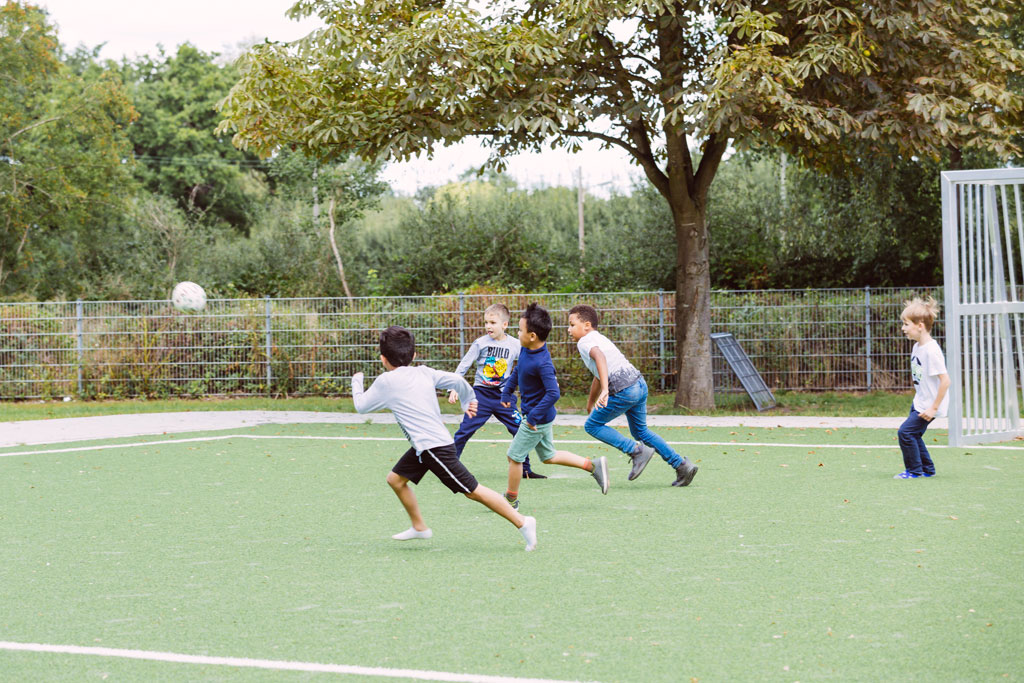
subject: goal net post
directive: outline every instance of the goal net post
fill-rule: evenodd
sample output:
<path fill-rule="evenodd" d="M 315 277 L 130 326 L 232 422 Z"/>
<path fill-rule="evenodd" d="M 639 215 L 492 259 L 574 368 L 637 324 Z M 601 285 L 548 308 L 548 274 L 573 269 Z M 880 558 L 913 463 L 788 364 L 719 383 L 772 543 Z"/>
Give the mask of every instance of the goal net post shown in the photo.
<path fill-rule="evenodd" d="M 949 171 L 941 174 L 944 286 L 947 365 L 951 381 L 948 415 L 950 445 L 959 446 L 1009 440 L 1022 435 L 1019 397 L 1020 371 L 1024 366 L 1024 298 L 1020 289 L 1024 286 L 1024 169 L 994 169 L 970 171 Z"/>

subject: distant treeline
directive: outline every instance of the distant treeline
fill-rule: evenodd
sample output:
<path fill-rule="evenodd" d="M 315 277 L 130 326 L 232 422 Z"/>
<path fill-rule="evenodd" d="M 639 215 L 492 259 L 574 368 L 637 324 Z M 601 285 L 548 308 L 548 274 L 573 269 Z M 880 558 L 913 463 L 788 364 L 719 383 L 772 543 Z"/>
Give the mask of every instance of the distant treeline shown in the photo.
<path fill-rule="evenodd" d="M 379 178 L 379 168 L 353 160 L 323 166 L 288 149 L 266 161 L 244 153 L 213 132 L 220 118 L 216 106 L 239 76 L 232 61 L 185 44 L 172 52 L 117 62 L 98 59 L 99 49 L 66 51 L 44 10 L 13 1 L 0 8 L 0 196 L 0 301 L 166 298 L 174 282 L 187 278 L 202 283 L 213 297 L 244 295 L 294 296 L 403 295 L 452 292 L 487 287 L 523 291 L 675 290 L 675 240 L 665 200 L 645 184 L 611 197 L 585 196 L 583 252 L 578 245 L 577 190 L 564 187 L 522 188 L 500 174 L 468 175 L 464 182 L 424 189 L 414 197 L 395 196 Z M 858 173 L 830 176 L 809 172 L 776 151 L 734 153 L 720 169 L 708 203 L 713 287 L 726 289 L 930 285 L 941 282 L 939 172 L 951 162 L 879 156 Z M 964 167 L 992 165 L 992 159 L 956 159 Z"/>

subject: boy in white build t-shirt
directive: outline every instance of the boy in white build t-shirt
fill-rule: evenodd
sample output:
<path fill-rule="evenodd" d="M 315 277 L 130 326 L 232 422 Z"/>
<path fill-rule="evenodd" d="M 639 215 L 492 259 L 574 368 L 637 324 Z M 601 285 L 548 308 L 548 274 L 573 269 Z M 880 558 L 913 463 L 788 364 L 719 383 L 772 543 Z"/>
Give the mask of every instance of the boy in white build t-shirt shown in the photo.
<path fill-rule="evenodd" d="M 948 392 L 950 381 L 942 351 L 937 342 L 931 337 L 930 332 L 938 312 L 938 305 L 931 296 L 925 299 L 915 298 L 904 303 L 905 307 L 901 315 L 903 333 L 915 342 L 911 354 L 911 369 L 915 390 L 915 396 L 908 417 L 898 430 L 898 439 L 906 469 L 893 477 L 897 479 L 909 479 L 935 476 L 935 467 L 922 437 L 932 420 L 946 415 L 949 399 Z"/>
<path fill-rule="evenodd" d="M 656 451 L 675 471 L 676 477 L 671 486 L 689 486 L 699 467 L 674 451 L 663 438 L 649 429 L 646 420 L 648 388 L 642 375 L 607 337 L 597 331 L 599 320 L 596 309 L 588 305 L 576 305 L 569 312 L 569 332 L 575 341 L 582 360 L 594 376 L 587 406 L 589 415 L 584 427 L 587 433 L 626 454 L 633 461 L 628 480 L 636 480 Z M 626 415 L 632 440 L 606 424 L 622 414 Z"/>

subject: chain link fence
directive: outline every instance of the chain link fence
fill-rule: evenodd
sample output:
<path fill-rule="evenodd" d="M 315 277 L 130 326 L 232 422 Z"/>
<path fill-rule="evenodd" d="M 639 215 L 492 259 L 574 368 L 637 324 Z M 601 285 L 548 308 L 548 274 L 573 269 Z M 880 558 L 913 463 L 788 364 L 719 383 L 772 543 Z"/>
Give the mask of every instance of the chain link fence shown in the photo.
<path fill-rule="evenodd" d="M 512 312 L 511 333 L 515 335 L 517 315 L 533 300 L 548 308 L 556 325 L 548 341 L 563 391 L 586 391 L 591 380 L 567 332 L 567 310 L 579 303 L 592 304 L 602 315 L 601 328 L 643 372 L 653 390 L 675 390 L 674 293 L 661 291 L 557 294 L 465 294 L 415 297 L 212 299 L 201 314 L 180 314 L 166 301 L 88 301 L 45 303 L 0 303 L 0 399 L 48 398 L 71 395 L 82 398 L 235 395 L 347 395 L 351 375 L 360 370 L 372 378 L 381 372 L 377 343 L 380 330 L 397 323 L 413 330 L 420 362 L 452 371 L 471 342 L 483 333 L 483 310 L 494 301 L 506 304 Z M 941 300 L 940 288 L 713 291 L 711 331 L 732 333 L 772 390 L 905 390 L 911 387 L 908 363 L 910 344 L 900 333 L 899 315 L 905 298 L 929 294 Z M 715 348 L 714 377 L 716 392 L 741 391 L 739 383 Z M 932 334 L 944 343 L 940 319 Z"/>

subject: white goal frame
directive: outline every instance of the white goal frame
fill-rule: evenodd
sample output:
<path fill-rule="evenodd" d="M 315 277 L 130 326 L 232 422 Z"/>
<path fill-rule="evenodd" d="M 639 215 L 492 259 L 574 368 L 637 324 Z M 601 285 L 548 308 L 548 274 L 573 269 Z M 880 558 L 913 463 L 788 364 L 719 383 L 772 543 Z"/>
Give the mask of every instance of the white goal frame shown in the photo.
<path fill-rule="evenodd" d="M 1022 435 L 1018 392 L 1018 371 L 1024 367 L 1024 345 L 1022 339 L 1024 304 L 1018 287 L 1024 284 L 1024 222 L 1022 202 L 1024 191 L 1024 169 L 994 169 L 971 171 L 953 171 L 941 173 L 943 224 L 943 251 L 947 365 L 951 380 L 949 410 L 949 444 L 959 446 L 1009 440 Z"/>

